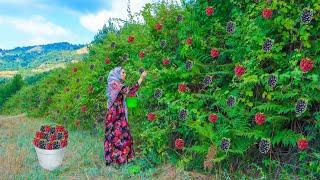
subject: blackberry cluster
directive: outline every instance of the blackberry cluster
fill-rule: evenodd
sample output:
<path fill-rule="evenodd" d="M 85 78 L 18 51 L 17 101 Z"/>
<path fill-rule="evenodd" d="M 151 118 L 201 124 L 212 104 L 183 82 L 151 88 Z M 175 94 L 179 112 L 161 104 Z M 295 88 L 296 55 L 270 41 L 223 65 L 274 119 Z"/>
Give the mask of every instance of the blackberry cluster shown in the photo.
<path fill-rule="evenodd" d="M 263 154 L 264 154 L 268 153 L 271 147 L 271 144 L 269 139 L 262 139 L 259 143 L 259 152 Z"/>
<path fill-rule="evenodd" d="M 188 60 L 187 60 L 185 64 L 186 71 L 187 70 L 191 70 L 193 66 L 193 65 L 192 61 Z"/>
<path fill-rule="evenodd" d="M 76 99 L 80 99 L 80 94 L 77 94 L 76 97 Z"/>
<path fill-rule="evenodd" d="M 80 81 L 79 77 L 78 79 L 77 77 L 76 82 L 79 83 Z"/>
<path fill-rule="evenodd" d="M 264 42 L 263 47 L 263 49 L 265 52 L 269 52 L 271 50 L 273 43 L 271 39 L 269 38 Z"/>
<path fill-rule="evenodd" d="M 268 81 L 268 85 L 273 88 L 276 86 L 278 80 L 277 76 L 276 76 L 272 74 L 271 76 L 270 74 Z"/>
<path fill-rule="evenodd" d="M 46 133 L 44 133 L 44 139 L 47 141 L 51 140 L 50 139 L 50 134 Z"/>
<path fill-rule="evenodd" d="M 127 61 L 129 57 L 128 54 L 124 54 L 122 58 L 123 61 Z"/>
<path fill-rule="evenodd" d="M 160 43 L 160 47 L 162 48 L 164 48 L 168 45 L 167 44 L 166 40 L 161 40 Z"/>
<path fill-rule="evenodd" d="M 296 104 L 295 111 L 297 115 L 301 115 L 302 113 L 306 111 L 307 107 L 308 104 L 306 100 L 302 99 L 299 99 Z"/>
<path fill-rule="evenodd" d="M 94 68 L 94 64 L 91 64 L 90 66 L 90 70 L 93 70 Z"/>
<path fill-rule="evenodd" d="M 104 79 L 104 77 L 102 76 L 99 77 L 99 82 L 102 82 Z"/>
<path fill-rule="evenodd" d="M 55 134 L 56 130 L 55 131 L 55 127 L 51 127 L 50 132 L 50 134 Z"/>
<path fill-rule="evenodd" d="M 228 33 L 233 33 L 235 30 L 235 23 L 231 21 L 229 21 L 228 23 L 227 21 L 226 30 Z"/>
<path fill-rule="evenodd" d="M 59 149 L 60 148 L 60 144 L 59 140 L 55 140 L 54 142 L 53 140 L 53 144 L 52 148 L 55 149 Z"/>
<path fill-rule="evenodd" d="M 141 73 L 142 73 L 146 70 L 144 68 L 140 68 L 139 71 Z"/>
<path fill-rule="evenodd" d="M 39 148 L 42 149 L 46 149 L 47 140 L 45 139 L 40 139 L 39 144 Z"/>
<path fill-rule="evenodd" d="M 45 126 L 43 124 L 40 129 L 40 131 L 44 133 L 45 131 Z"/>
<path fill-rule="evenodd" d="M 228 97 L 226 103 L 228 107 L 230 107 L 234 106 L 236 102 L 236 98 L 235 97 L 231 95 L 231 96 Z"/>
<path fill-rule="evenodd" d="M 154 91 L 154 97 L 155 99 L 159 99 L 162 95 L 162 90 L 158 88 Z"/>
<path fill-rule="evenodd" d="M 60 140 L 64 138 L 64 136 L 63 132 L 58 132 L 57 135 L 57 139 Z"/>
<path fill-rule="evenodd" d="M 231 142 L 230 144 L 230 139 L 226 138 L 223 138 L 220 145 L 221 150 L 226 151 L 230 148 Z"/>
<path fill-rule="evenodd" d="M 203 80 L 203 86 L 206 87 L 210 84 L 212 83 L 212 77 L 207 75 L 207 77 L 206 75 L 204 79 Z"/>
<path fill-rule="evenodd" d="M 176 18 L 177 23 L 178 22 L 181 22 L 183 19 L 183 15 L 179 14 Z"/>
<path fill-rule="evenodd" d="M 187 110 L 185 109 L 181 109 L 179 113 L 179 118 L 182 120 L 186 119 L 187 115 Z"/>
<path fill-rule="evenodd" d="M 313 15 L 313 11 L 310 9 L 305 9 L 302 13 L 300 17 L 302 23 L 306 24 L 311 22 Z"/>
<path fill-rule="evenodd" d="M 111 43 L 111 48 L 115 48 L 116 47 L 116 43 L 114 42 Z"/>

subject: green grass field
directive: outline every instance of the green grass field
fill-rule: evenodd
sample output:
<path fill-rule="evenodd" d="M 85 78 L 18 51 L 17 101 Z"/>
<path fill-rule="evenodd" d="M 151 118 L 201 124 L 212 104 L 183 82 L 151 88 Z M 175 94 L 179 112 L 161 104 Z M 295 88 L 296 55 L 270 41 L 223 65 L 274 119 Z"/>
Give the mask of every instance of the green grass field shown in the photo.
<path fill-rule="evenodd" d="M 69 131 L 69 144 L 61 167 L 53 171 L 48 171 L 41 168 L 38 162 L 37 156 L 34 148 L 32 142 L 35 133 L 43 123 L 53 123 L 37 119 L 28 118 L 22 114 L 14 116 L 0 116 L 0 173 L 2 178 L 7 179 L 58 179 L 85 179 L 171 179 L 216 179 L 218 178 L 194 172 L 187 172 L 168 164 L 163 165 L 160 167 L 151 167 L 147 159 L 141 158 L 137 153 L 135 160 L 129 163 L 121 166 L 114 165 L 106 167 L 104 163 L 103 154 L 103 127 L 99 127 L 99 132 L 97 137 L 86 131 Z"/>

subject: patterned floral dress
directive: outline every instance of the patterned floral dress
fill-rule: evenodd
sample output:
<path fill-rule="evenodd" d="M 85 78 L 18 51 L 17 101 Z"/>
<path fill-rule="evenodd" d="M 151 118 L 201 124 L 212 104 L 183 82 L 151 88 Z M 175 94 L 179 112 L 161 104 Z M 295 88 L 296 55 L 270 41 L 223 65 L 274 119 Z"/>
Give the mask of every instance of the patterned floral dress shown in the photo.
<path fill-rule="evenodd" d="M 123 102 L 124 95 L 131 96 L 135 96 L 136 91 L 139 89 L 139 85 L 137 81 L 133 86 L 129 87 L 129 86 L 124 85 L 118 95 L 113 104 L 109 110 L 106 115 L 105 124 L 105 138 L 104 145 L 105 153 L 104 155 L 107 165 L 112 163 L 123 164 L 134 158 L 133 141 L 130 131 L 129 125 L 125 115 L 125 111 L 124 107 Z"/>

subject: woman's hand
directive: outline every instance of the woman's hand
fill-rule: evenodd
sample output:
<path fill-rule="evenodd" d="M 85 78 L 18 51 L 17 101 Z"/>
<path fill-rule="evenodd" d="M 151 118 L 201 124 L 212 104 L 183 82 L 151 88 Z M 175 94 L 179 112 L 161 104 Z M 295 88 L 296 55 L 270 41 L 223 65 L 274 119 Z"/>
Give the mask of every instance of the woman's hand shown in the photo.
<path fill-rule="evenodd" d="M 145 78 L 147 74 L 147 72 L 145 71 L 143 73 L 142 71 L 139 81 L 138 79 L 139 86 Z"/>

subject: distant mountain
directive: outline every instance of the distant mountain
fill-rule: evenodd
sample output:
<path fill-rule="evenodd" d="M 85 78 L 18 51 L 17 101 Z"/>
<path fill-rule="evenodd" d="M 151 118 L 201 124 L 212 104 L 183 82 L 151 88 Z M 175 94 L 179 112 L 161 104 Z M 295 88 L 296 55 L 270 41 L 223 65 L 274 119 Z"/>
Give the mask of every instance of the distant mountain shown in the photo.
<path fill-rule="evenodd" d="M 34 46 L 20 47 L 15 48 L 10 50 L 6 50 L 0 49 L 0 71 L 8 70 L 12 70 L 31 69 L 50 64 L 66 63 L 70 62 L 74 60 L 81 60 L 84 56 L 86 51 L 79 51 L 80 49 L 85 48 L 85 45 L 75 45 L 65 42 L 61 42 L 59 43 L 55 43 L 51 44 Z"/>

